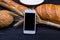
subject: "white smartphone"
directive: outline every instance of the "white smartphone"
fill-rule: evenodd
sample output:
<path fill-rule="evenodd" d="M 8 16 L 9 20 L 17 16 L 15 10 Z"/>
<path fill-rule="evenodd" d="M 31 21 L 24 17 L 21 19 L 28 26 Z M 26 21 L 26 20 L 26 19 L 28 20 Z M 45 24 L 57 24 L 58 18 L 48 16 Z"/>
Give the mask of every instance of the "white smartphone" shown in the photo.
<path fill-rule="evenodd" d="M 23 33 L 26 34 L 35 34 L 36 32 L 36 12 L 33 8 L 33 10 L 25 10 L 24 15 L 24 20 Z"/>

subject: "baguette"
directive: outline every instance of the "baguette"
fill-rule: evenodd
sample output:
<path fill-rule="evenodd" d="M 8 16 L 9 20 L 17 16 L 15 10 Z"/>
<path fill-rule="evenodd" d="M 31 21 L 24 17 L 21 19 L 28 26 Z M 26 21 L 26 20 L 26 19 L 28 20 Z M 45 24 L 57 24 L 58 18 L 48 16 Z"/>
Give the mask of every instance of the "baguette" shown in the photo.
<path fill-rule="evenodd" d="M 60 24 L 60 5 L 48 4 L 44 4 L 42 5 L 41 5 L 37 7 L 36 8 L 37 14 L 38 12 L 39 17 L 41 17 L 41 19 L 55 23 Z"/>

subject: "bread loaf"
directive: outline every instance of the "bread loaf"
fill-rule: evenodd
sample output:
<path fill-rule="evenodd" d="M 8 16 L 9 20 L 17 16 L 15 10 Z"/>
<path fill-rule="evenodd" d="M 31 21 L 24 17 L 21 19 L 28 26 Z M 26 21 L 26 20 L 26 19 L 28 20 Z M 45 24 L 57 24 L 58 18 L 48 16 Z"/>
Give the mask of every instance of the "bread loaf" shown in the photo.
<path fill-rule="evenodd" d="M 45 4 L 41 5 L 37 7 L 36 6 L 36 10 L 39 16 L 44 20 L 50 21 L 55 23 L 60 24 L 60 5 L 48 4 Z"/>
<path fill-rule="evenodd" d="M 12 23 L 13 21 L 13 17 L 10 13 L 9 11 L 5 10 L 0 10 L 0 28 L 2 28 L 6 27 Z"/>

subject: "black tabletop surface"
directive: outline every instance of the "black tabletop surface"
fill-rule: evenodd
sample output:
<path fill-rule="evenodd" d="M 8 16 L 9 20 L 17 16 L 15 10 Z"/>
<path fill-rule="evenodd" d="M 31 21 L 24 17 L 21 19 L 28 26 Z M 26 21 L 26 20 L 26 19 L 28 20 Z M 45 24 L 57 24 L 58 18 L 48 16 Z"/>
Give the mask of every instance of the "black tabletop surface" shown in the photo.
<path fill-rule="evenodd" d="M 52 26 L 40 24 L 37 24 L 37 31 L 35 35 L 24 35 L 22 29 L 23 31 L 23 25 L 22 23 L 19 27 L 15 28 L 12 26 L 12 25 L 7 28 L 3 29 L 0 29 L 0 40 L 60 40 L 60 29 L 56 28 L 55 28 Z M 50 3 L 58 5 L 56 4 L 60 4 L 60 0 L 44 0 L 46 1 L 42 4 L 49 3 L 50 5 Z M 19 3 L 19 0 L 13 0 L 18 3 Z M 1 6 L 0 9 L 3 9 Z"/>

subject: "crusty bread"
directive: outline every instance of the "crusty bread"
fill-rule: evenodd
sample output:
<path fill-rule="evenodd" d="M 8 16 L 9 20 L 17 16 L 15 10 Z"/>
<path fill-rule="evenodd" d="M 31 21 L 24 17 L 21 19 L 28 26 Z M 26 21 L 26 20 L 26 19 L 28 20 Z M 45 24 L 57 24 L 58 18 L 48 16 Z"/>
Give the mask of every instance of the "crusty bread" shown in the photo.
<path fill-rule="evenodd" d="M 38 6 L 36 9 L 37 12 L 42 19 L 53 22 L 59 24 L 60 24 L 60 5 L 48 4 L 45 4 Z"/>
<path fill-rule="evenodd" d="M 9 25 L 13 22 L 13 17 L 10 13 L 9 11 L 5 10 L 0 10 L 0 28 L 3 28 Z"/>

